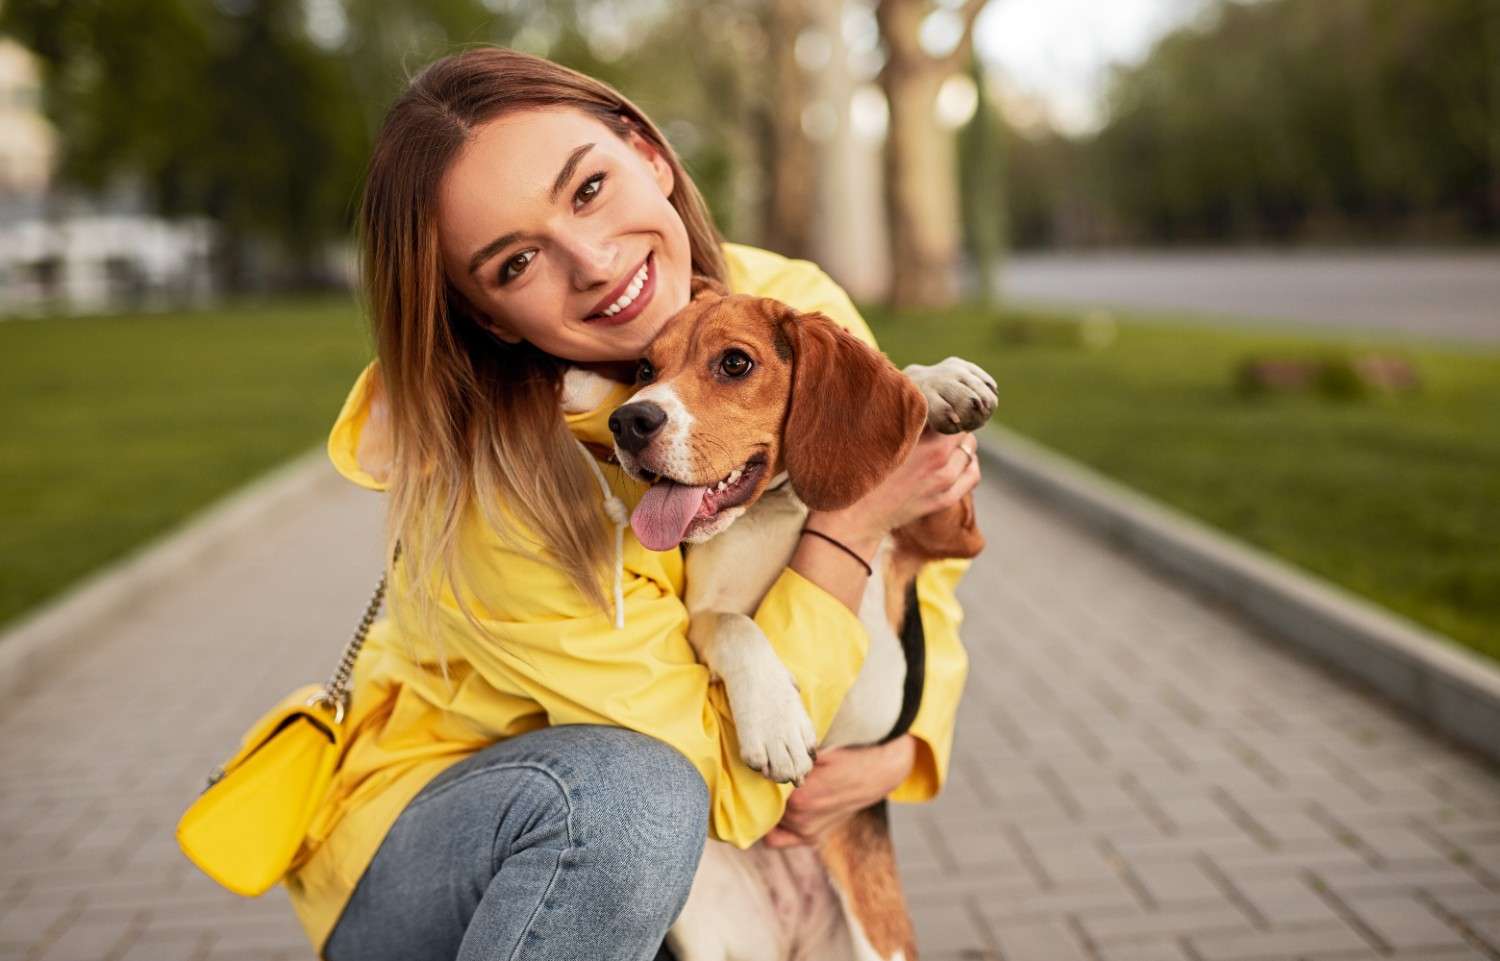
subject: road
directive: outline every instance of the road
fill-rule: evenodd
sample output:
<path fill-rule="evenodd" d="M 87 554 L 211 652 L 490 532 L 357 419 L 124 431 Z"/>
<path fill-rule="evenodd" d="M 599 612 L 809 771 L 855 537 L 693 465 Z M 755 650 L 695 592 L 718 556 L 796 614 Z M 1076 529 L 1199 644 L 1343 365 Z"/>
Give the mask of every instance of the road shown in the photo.
<path fill-rule="evenodd" d="M 1500 343 L 1500 251 L 1298 252 L 1137 252 L 1015 255 L 1006 263 L 1001 282 L 1005 296 L 1021 303 L 1081 305 L 1192 313 L 1205 322 L 1231 318 L 1278 325 L 1353 331 L 1381 331 L 1422 338 Z"/>

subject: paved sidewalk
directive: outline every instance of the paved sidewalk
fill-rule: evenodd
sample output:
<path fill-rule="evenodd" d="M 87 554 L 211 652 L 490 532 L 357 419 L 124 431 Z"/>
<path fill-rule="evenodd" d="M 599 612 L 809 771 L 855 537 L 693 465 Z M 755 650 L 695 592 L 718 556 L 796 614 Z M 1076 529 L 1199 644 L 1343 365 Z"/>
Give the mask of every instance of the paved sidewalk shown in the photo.
<path fill-rule="evenodd" d="M 1500 959 L 1500 775 L 1430 739 L 1387 709 L 1292 657 L 993 482 L 979 498 L 990 547 L 963 586 L 972 669 L 950 786 L 939 803 L 896 808 L 906 881 L 926 958 L 1019 961 L 1229 961 L 1233 959 Z M 246 724 L 289 688 L 325 674 L 372 590 L 381 499 L 351 487 L 339 489 L 306 515 L 267 524 L 254 543 L 205 561 L 179 591 L 146 598 L 42 689 L 0 710 L 0 961 L 307 961 L 312 957 L 280 889 L 252 902 L 222 892 L 180 856 L 170 833 L 177 815 Z"/>

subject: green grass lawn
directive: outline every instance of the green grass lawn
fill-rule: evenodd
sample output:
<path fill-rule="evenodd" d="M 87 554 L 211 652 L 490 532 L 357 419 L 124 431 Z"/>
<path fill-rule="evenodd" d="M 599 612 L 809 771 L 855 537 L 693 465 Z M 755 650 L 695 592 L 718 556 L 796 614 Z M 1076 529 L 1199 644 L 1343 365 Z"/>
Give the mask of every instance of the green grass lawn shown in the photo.
<path fill-rule="evenodd" d="M 1229 330 L 1152 318 L 1147 322 L 1124 320 L 1112 345 L 1096 350 L 1002 337 L 1000 313 L 972 308 L 931 316 L 890 313 L 873 308 L 865 311 L 883 347 L 898 363 L 929 362 L 957 353 L 989 369 L 1000 385 L 999 421 L 1156 498 L 1446 634 L 1492 657 L 1500 658 L 1500 349 L 1459 346 L 1406 346 L 1345 338 L 1319 340 L 1287 333 Z M 1353 345 L 1390 349 L 1412 361 L 1423 383 L 1414 394 L 1341 401 L 1310 396 L 1243 397 L 1233 389 L 1236 365 L 1247 354 L 1311 353 Z M 1010 314 L 1006 322 L 1039 320 L 1047 331 L 1046 317 Z"/>
<path fill-rule="evenodd" d="M 208 503 L 325 438 L 351 383 L 370 353 L 363 324 L 351 303 L 340 300 L 238 307 L 199 313 L 3 321 L 0 329 L 0 501 L 0 624 L 7 623 L 84 575 L 171 526 Z"/>
<path fill-rule="evenodd" d="M 1243 398 L 1233 390 L 1233 369 L 1247 353 L 1316 350 L 1320 343 L 1295 336 L 1164 323 L 1122 323 L 1115 343 L 1101 350 L 1010 341 L 998 335 L 999 313 L 969 308 L 934 317 L 894 315 L 872 308 L 866 312 L 883 346 L 899 363 L 961 354 L 992 370 L 1001 385 L 1000 421 L 1145 492 L 1498 658 L 1500 651 L 1500 351 L 1436 347 L 1402 348 L 1424 379 L 1420 392 L 1402 397 L 1340 402 L 1309 397 Z M 347 300 L 235 307 L 206 313 L 0 322 L 0 570 L 0 624 L 277 464 L 323 440 L 354 377 L 370 354 L 363 322 Z"/>

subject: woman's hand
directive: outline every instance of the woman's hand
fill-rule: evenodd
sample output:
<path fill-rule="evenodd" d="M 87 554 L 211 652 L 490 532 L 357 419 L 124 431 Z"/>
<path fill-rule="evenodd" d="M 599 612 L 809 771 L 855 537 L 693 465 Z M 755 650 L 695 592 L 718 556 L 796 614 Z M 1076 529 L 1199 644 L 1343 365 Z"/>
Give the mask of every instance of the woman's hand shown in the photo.
<path fill-rule="evenodd" d="M 790 794 L 782 821 L 763 839 L 767 846 L 777 848 L 816 843 L 825 833 L 849 817 L 888 795 L 910 774 L 915 760 L 916 744 L 909 733 L 881 745 L 829 749 L 818 754 L 813 768 L 802 784 Z"/>
<path fill-rule="evenodd" d="M 880 542 L 890 531 L 918 518 L 950 506 L 974 489 L 980 478 L 976 439 L 972 433 L 941 434 L 924 425 L 922 433 L 905 460 L 873 489 L 853 504 L 836 511 L 815 511 L 810 514 L 807 526 L 839 538 L 867 558 L 872 558 Z"/>

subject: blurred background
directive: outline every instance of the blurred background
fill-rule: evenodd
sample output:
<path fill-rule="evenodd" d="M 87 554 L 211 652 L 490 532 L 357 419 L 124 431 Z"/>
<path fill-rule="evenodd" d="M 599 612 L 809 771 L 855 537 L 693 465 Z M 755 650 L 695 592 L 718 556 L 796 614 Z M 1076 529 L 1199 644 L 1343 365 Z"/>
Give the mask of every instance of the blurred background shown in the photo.
<path fill-rule="evenodd" d="M 900 363 L 962 353 L 997 374 L 1005 424 L 1491 656 L 1500 656 L 1500 38 L 1500 0 L 698 0 L 0 0 L 0 458 L 0 623 L 14 619 L 90 571 L 323 437 L 371 347 L 356 301 L 350 226 L 372 133 L 407 76 L 463 43 L 498 43 L 541 54 L 615 84 L 665 130 L 708 199 L 725 237 L 817 261 L 862 303 L 885 349 Z"/>

